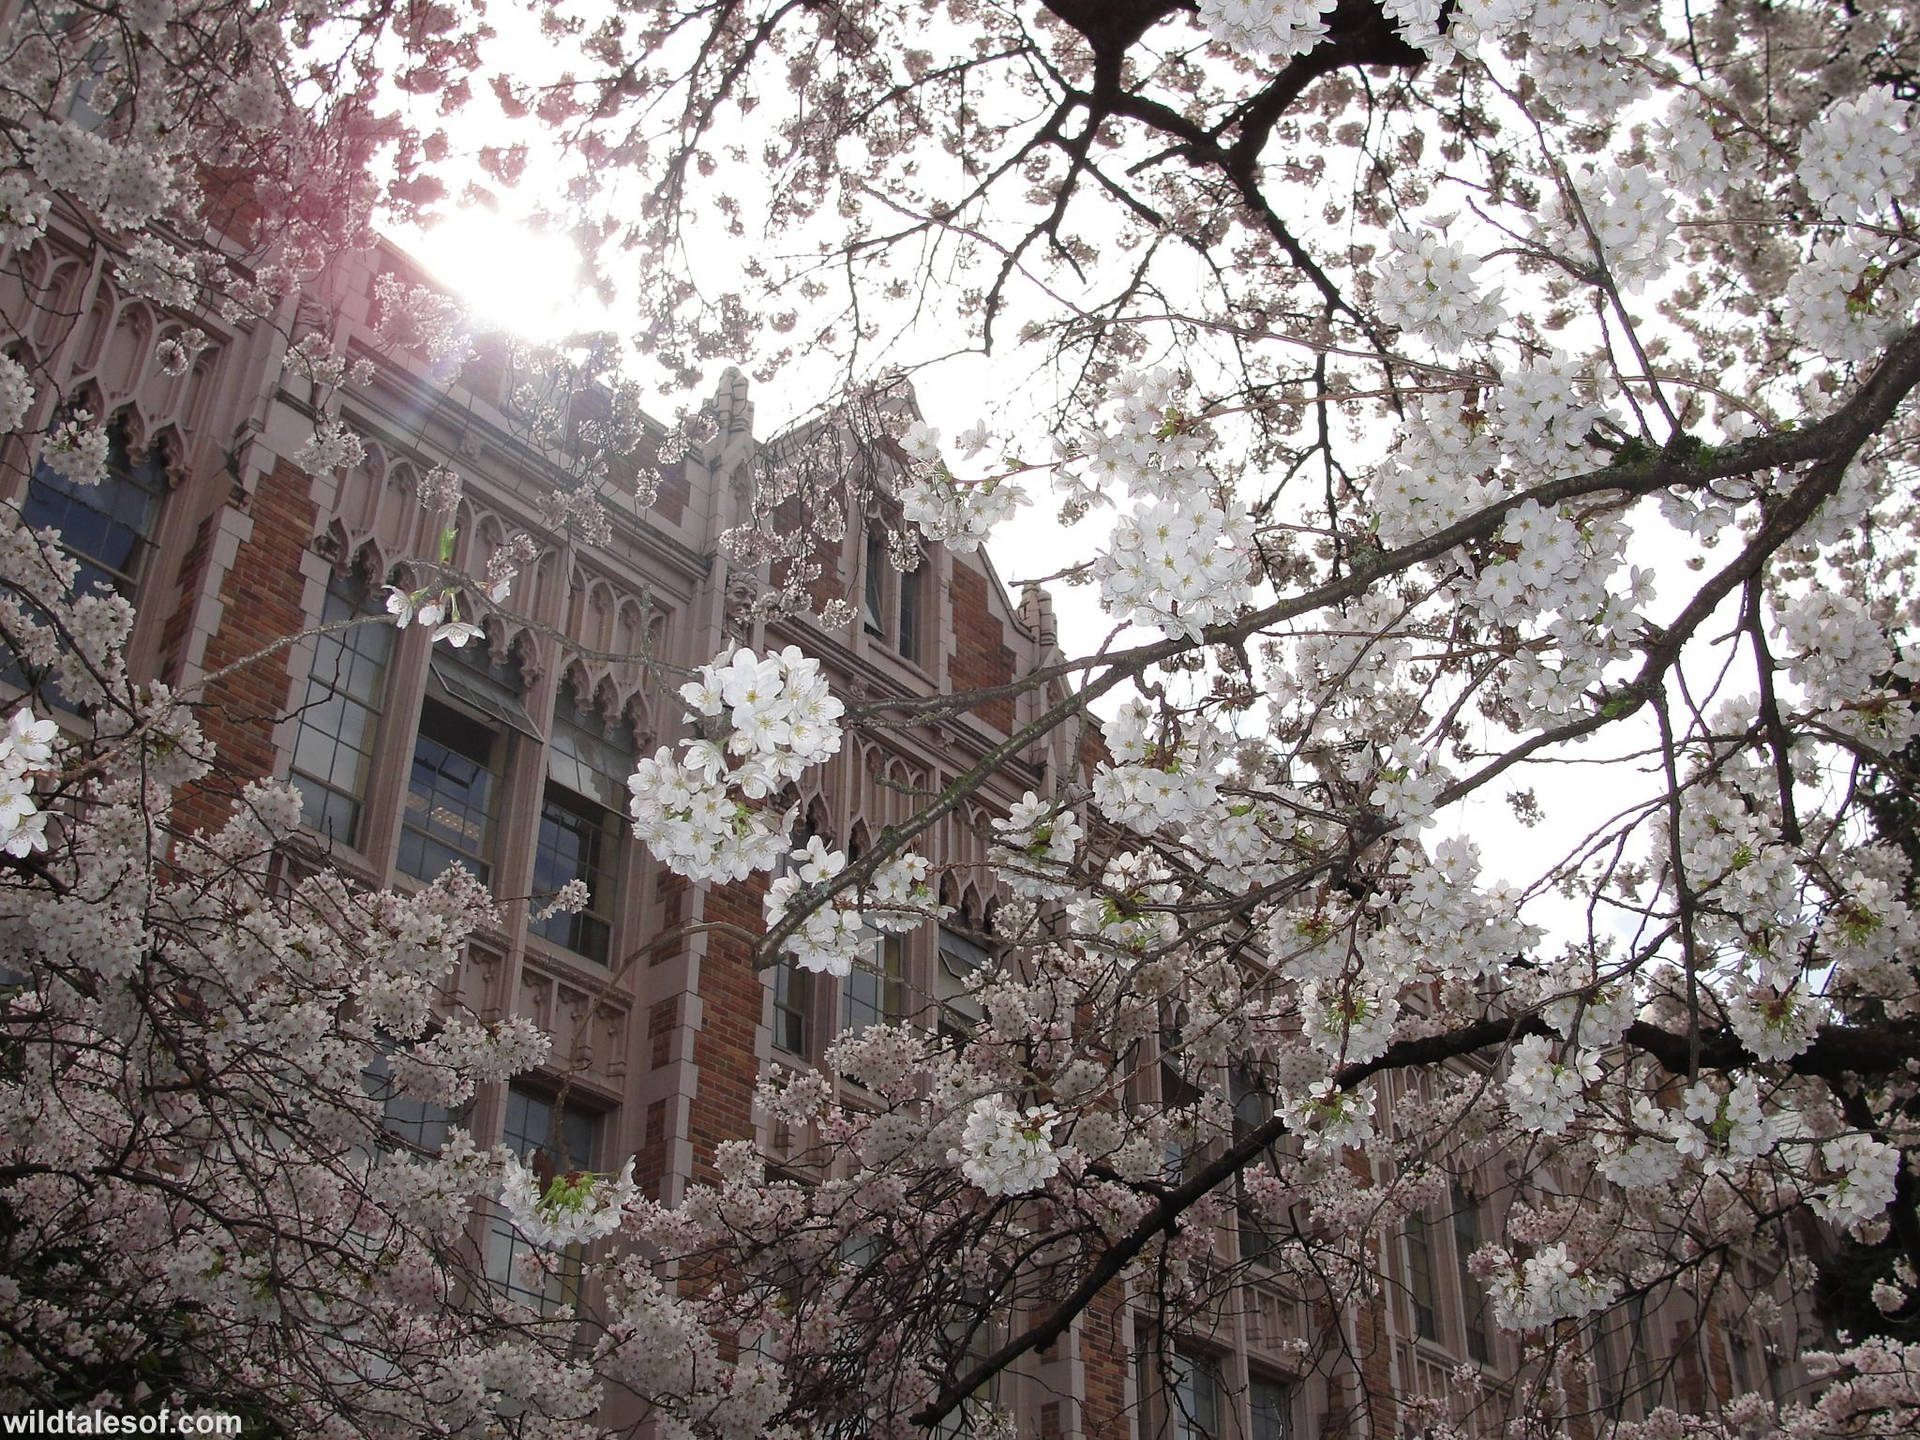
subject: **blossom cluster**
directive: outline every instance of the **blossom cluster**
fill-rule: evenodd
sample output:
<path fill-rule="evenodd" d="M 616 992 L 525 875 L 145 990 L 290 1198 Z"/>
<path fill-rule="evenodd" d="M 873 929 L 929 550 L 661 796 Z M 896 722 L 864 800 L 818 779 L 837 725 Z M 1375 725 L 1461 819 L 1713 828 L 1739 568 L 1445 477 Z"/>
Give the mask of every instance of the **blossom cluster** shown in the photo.
<path fill-rule="evenodd" d="M 1619 1284 L 1576 1263 L 1564 1244 L 1557 1243 L 1545 1246 L 1521 1262 L 1499 1246 L 1481 1253 L 1488 1263 L 1475 1267 L 1489 1272 L 1489 1294 L 1496 1323 L 1511 1331 L 1535 1330 L 1562 1320 L 1577 1319 L 1610 1305 L 1619 1294 Z"/>
<path fill-rule="evenodd" d="M 1523 1126 L 1547 1134 L 1562 1134 L 1583 1109 L 1585 1088 L 1600 1081 L 1599 1062 L 1591 1051 L 1576 1051 L 1556 1062 L 1551 1042 L 1540 1036 L 1528 1036 L 1514 1045 L 1505 1085 L 1508 1103 Z"/>
<path fill-rule="evenodd" d="M 628 781 L 634 833 L 670 868 L 695 880 L 737 880 L 756 870 L 772 869 L 786 852 L 792 820 L 769 813 L 765 803 L 779 788 L 839 751 L 842 704 L 829 693 L 816 661 L 789 647 L 764 657 L 745 647 L 702 667 L 680 693 L 692 713 L 713 732 L 685 740 L 679 757 L 667 746 L 641 761 Z"/>
<path fill-rule="evenodd" d="M 1323 16 L 1333 8 L 1333 0 L 1200 0 L 1199 21 L 1219 42 L 1236 50 L 1265 54 L 1279 60 L 1311 51 L 1329 32 Z"/>
<path fill-rule="evenodd" d="M 37 719 L 30 708 L 23 707 L 9 715 L 6 732 L 0 736 L 0 849 L 18 858 L 46 848 L 47 813 L 39 809 L 35 797 L 36 777 L 49 773 L 59 735 L 58 725 L 50 719 Z"/>
<path fill-rule="evenodd" d="M 1474 282 L 1478 264 L 1469 258 L 1461 242 L 1444 240 L 1432 231 L 1397 228 L 1389 233 L 1390 250 L 1380 263 L 1378 299 L 1380 312 L 1387 321 L 1422 337 L 1442 350 L 1453 351 L 1487 337 L 1507 318 L 1497 289 L 1485 292 Z"/>
<path fill-rule="evenodd" d="M 948 1162 L 959 1166 L 964 1178 L 990 1196 L 1017 1195 L 1037 1190 L 1061 1170 L 1062 1158 L 1050 1139 L 1058 1117 L 1051 1107 L 1028 1107 L 1023 1113 L 1004 1103 L 998 1094 L 978 1099 L 969 1111 L 960 1145 L 948 1153 Z"/>
<path fill-rule="evenodd" d="M 996 840 L 989 857 L 999 875 L 1014 893 L 1036 899 L 1061 898 L 1073 892 L 1071 869 L 1083 836 L 1076 814 L 1028 791 L 1010 808 L 1008 816 L 993 821 Z"/>
<path fill-rule="evenodd" d="M 1160 500 L 1144 504 L 1115 524 L 1110 547 L 1095 564 L 1104 605 L 1114 614 L 1169 634 L 1198 638 L 1208 626 L 1231 619 L 1245 603 L 1247 593 L 1246 516 L 1234 501 L 1198 495 Z"/>
<path fill-rule="evenodd" d="M 1803 132 L 1796 176 L 1811 198 L 1832 218 L 1843 221 L 1869 219 L 1912 196 L 1920 163 L 1920 146 L 1909 125 L 1910 107 L 1877 85 L 1853 97 L 1839 100 Z"/>
<path fill-rule="evenodd" d="M 451 590 L 436 591 L 432 589 L 410 592 L 389 585 L 386 594 L 386 609 L 400 629 L 412 624 L 431 630 L 434 644 L 444 641 L 454 648 L 462 648 L 472 640 L 484 638 L 484 630 L 479 625 L 459 619 L 458 594 Z"/>
<path fill-rule="evenodd" d="M 1021 487 L 999 476 L 972 483 L 958 482 L 943 463 L 915 465 L 898 491 L 903 516 L 930 541 L 944 544 L 952 553 L 969 553 L 980 546 L 994 527 L 1011 519 L 1020 507 L 1031 503 Z"/>
<path fill-rule="evenodd" d="M 514 1227 L 530 1244 L 552 1250 L 587 1244 L 619 1230 L 628 1205 L 641 1197 L 633 1177 L 634 1159 L 630 1156 L 617 1177 L 571 1172 L 552 1176 L 543 1187 L 534 1172 L 517 1158 L 508 1159 L 500 1185 L 500 1201 Z"/>
<path fill-rule="evenodd" d="M 1112 759 L 1097 766 L 1093 784 L 1093 801 L 1108 818 L 1141 834 L 1152 834 L 1166 826 L 1195 822 L 1212 811 L 1220 780 L 1218 766 L 1224 750 L 1221 738 L 1205 725 L 1192 726 L 1175 742 L 1143 700 L 1130 700 L 1108 725 L 1106 737 Z"/>

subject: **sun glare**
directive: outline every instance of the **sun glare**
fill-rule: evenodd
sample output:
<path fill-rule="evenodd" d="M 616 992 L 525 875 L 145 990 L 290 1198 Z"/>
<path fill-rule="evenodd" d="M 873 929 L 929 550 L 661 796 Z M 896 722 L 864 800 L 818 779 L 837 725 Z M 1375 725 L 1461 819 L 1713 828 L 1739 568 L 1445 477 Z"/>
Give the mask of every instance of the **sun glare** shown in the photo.
<path fill-rule="evenodd" d="M 579 258 L 571 243 L 562 236 L 540 233 L 490 211 L 459 211 L 418 236 L 413 248 L 428 270 L 457 293 L 477 320 L 534 341 L 550 341 L 601 323 L 589 297 L 578 291 Z"/>

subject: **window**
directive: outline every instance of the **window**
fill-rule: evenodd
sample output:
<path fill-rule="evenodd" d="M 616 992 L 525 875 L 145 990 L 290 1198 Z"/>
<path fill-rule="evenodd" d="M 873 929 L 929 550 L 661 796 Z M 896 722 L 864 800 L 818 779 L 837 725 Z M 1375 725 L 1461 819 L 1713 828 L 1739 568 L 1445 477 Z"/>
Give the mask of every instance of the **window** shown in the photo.
<path fill-rule="evenodd" d="M 564 1104 L 516 1082 L 509 1086 L 502 1141 L 545 1182 L 554 1176 L 594 1168 L 601 1119 L 595 1112 L 571 1103 Z M 584 1252 L 578 1245 L 568 1247 L 542 1276 L 532 1272 L 525 1263 L 535 1250 L 522 1240 L 501 1209 L 495 1206 L 488 1239 L 487 1276 L 499 1292 L 550 1316 L 570 1311 L 578 1304 Z"/>
<path fill-rule="evenodd" d="M 1223 1385 L 1219 1363 L 1214 1357 L 1183 1350 L 1175 1350 L 1170 1368 L 1169 1431 L 1175 1440 L 1222 1440 Z"/>
<path fill-rule="evenodd" d="M 994 1351 L 1000 1338 L 984 1293 L 969 1291 L 960 1307 L 949 1315 L 942 1327 L 944 1337 L 952 1355 L 953 1377 L 957 1378 L 982 1362 Z M 997 1381 L 989 1380 L 973 1391 L 932 1433 L 936 1440 L 960 1440 L 975 1433 L 997 1391 Z"/>
<path fill-rule="evenodd" d="M 631 731 L 624 725 L 609 727 L 564 700 L 556 713 L 548 757 L 548 775 L 536 845 L 533 886 L 536 898 L 549 896 L 577 878 L 587 885 L 591 899 L 586 909 L 574 914 L 558 914 L 530 925 L 532 931 L 601 965 L 609 962 L 621 836 L 620 809 L 625 797 L 625 778 L 634 769 Z"/>
<path fill-rule="evenodd" d="M 304 823 L 336 842 L 351 845 L 359 842 L 359 825 L 395 631 L 390 623 L 365 623 L 317 637 L 304 700 L 299 710 L 290 779 L 302 795 Z M 365 577 L 354 575 L 329 580 L 321 620 L 325 626 L 367 613 Z"/>
<path fill-rule="evenodd" d="M 1251 1440 L 1288 1440 L 1292 1430 L 1291 1422 L 1293 1387 L 1285 1382 L 1254 1375 L 1250 1379 Z"/>
<path fill-rule="evenodd" d="M 455 1121 L 455 1111 L 406 1095 L 396 1087 L 391 1056 L 381 1052 L 362 1070 L 362 1085 L 369 1097 L 383 1104 L 383 1127 L 398 1141 L 414 1150 L 426 1153 L 438 1153 L 444 1145 L 448 1129 Z"/>
<path fill-rule="evenodd" d="M 887 606 L 885 602 L 886 576 L 889 568 L 884 533 L 876 523 L 869 523 L 865 533 L 863 592 L 863 623 L 868 634 L 885 640 L 887 633 L 886 622 Z"/>
<path fill-rule="evenodd" d="M 1651 1410 L 1655 1404 L 1646 1333 L 1646 1295 L 1634 1294 L 1622 1311 L 1608 1312 L 1596 1324 L 1592 1343 L 1604 1409 L 1611 1419 L 1631 1418 Z M 1620 1352 L 1625 1352 L 1624 1367 L 1620 1361 Z"/>
<path fill-rule="evenodd" d="M 809 1031 L 811 1027 L 813 974 L 800 968 L 790 954 L 783 954 L 774 968 L 773 1042 L 776 1047 L 791 1054 L 804 1057 L 809 1053 Z"/>
<path fill-rule="evenodd" d="M 1237 1068 L 1229 1074 L 1229 1090 L 1234 1119 L 1234 1139 L 1237 1144 L 1273 1117 L 1272 1099 L 1255 1079 Z M 1238 1198 L 1238 1226 L 1241 1260 L 1264 1261 L 1274 1248 L 1274 1239 L 1266 1230 L 1256 1209 L 1247 1196 L 1244 1172 L 1236 1178 Z"/>
<path fill-rule="evenodd" d="M 937 997 L 940 1007 L 940 1030 L 960 1043 L 968 1039 L 984 1016 L 979 1001 L 969 988 L 971 978 L 985 970 L 991 958 L 984 946 L 956 931 L 941 927 L 938 933 Z"/>
<path fill-rule="evenodd" d="M 899 601 L 898 612 L 897 647 L 902 657 L 918 663 L 921 657 L 922 596 L 926 561 L 924 556 L 916 556 L 918 563 L 915 569 L 899 573 L 897 581 Z"/>
<path fill-rule="evenodd" d="M 773 967 L 772 1042 L 776 1048 L 802 1058 L 810 1056 L 815 982 L 813 973 L 800 967 L 790 953 L 783 951 Z M 789 855 L 781 857 L 775 876 L 785 875 L 794 865 L 791 852 L 803 850 L 820 830 L 809 813 L 799 820 L 789 838 Z"/>
<path fill-rule="evenodd" d="M 1488 1303 L 1484 1289 L 1471 1273 L 1468 1262 L 1483 1243 L 1479 1200 L 1457 1185 L 1453 1192 L 1453 1226 L 1456 1264 L 1459 1278 L 1466 1350 L 1470 1358 L 1482 1364 L 1491 1363 L 1490 1329 L 1488 1321 Z"/>
<path fill-rule="evenodd" d="M 424 702 L 416 740 L 398 858 L 400 872 L 428 881 L 457 864 L 484 883 L 489 879 L 494 812 L 503 762 L 504 738 L 496 728 L 431 699 Z"/>
<path fill-rule="evenodd" d="M 927 566 L 926 556 L 913 549 L 905 552 L 918 562 L 913 570 L 900 570 L 892 561 L 886 528 L 877 520 L 871 520 L 865 531 L 862 582 L 862 616 L 865 633 L 893 647 L 904 658 L 918 663 L 922 658 Z"/>
<path fill-rule="evenodd" d="M 25 525 L 60 530 L 62 546 L 79 564 L 75 593 L 84 594 L 99 586 L 134 599 L 156 536 L 162 503 L 167 490 L 165 454 L 157 444 L 137 461 L 131 454 L 126 424 L 117 420 L 108 426 L 107 477 L 96 486 L 75 484 L 42 462 L 35 465 L 21 512 Z"/>
<path fill-rule="evenodd" d="M 397 861 L 400 872 L 428 881 L 457 864 L 483 883 L 490 881 L 495 825 L 511 730 L 531 734 L 532 726 L 518 700 L 522 687 L 517 663 L 491 664 L 484 642 L 457 652 L 433 654 L 416 740 Z"/>
<path fill-rule="evenodd" d="M 863 937 L 863 952 L 842 982 L 841 1031 L 857 1036 L 870 1026 L 895 1024 L 905 1015 L 904 972 L 904 937 L 868 930 Z"/>
<path fill-rule="evenodd" d="M 1404 1228 L 1404 1241 L 1407 1266 L 1407 1290 L 1412 1311 L 1415 1332 L 1422 1339 L 1436 1341 L 1440 1339 L 1436 1300 L 1433 1226 L 1424 1213 L 1415 1211 L 1407 1217 Z"/>
<path fill-rule="evenodd" d="M 1743 1395 L 1754 1391 L 1750 1347 L 1743 1333 L 1736 1327 L 1729 1336 L 1729 1353 L 1734 1396 Z"/>
<path fill-rule="evenodd" d="M 1189 1110 L 1188 1119 L 1171 1125 L 1163 1152 L 1163 1178 L 1169 1183 L 1178 1183 L 1185 1177 L 1191 1137 L 1191 1108 L 1203 1098 L 1201 1088 L 1187 1078 L 1183 1036 L 1179 1024 L 1163 1021 L 1159 1036 L 1158 1082 L 1160 1104 L 1164 1110 Z"/>

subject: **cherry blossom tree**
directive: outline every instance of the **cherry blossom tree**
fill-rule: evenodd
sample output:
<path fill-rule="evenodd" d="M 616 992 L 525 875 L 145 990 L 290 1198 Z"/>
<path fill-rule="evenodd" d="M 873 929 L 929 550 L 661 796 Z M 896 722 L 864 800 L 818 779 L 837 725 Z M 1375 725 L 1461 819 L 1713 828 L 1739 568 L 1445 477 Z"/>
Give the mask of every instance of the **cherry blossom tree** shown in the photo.
<path fill-rule="evenodd" d="M 912 1434 L 980 1409 L 969 1399 L 1119 1294 L 1171 1337 L 1219 1312 L 1255 1267 L 1322 1314 L 1345 1314 L 1384 1283 L 1379 1240 L 1471 1176 L 1500 1172 L 1502 1227 L 1467 1258 L 1520 1362 L 1512 1395 L 1486 1399 L 1521 1434 L 1555 1434 L 1598 1409 L 1587 1343 L 1618 1306 L 1674 1302 L 1703 1317 L 1761 1270 L 1801 1281 L 1789 1235 L 1812 1222 L 1870 1243 L 1872 1303 L 1902 1321 L 1920 1307 L 1913 878 L 1908 837 L 1875 827 L 1875 798 L 1912 789 L 1917 262 L 1916 18 L 1906 5 L 1226 0 L 675 0 L 542 20 L 572 66 L 560 80 L 489 69 L 480 14 L 461 7 L 170 6 L 24 6 L 0 75 L 0 220 L 8 255 L 74 225 L 154 300 L 242 324 L 308 283 L 381 201 L 404 211 L 451 193 L 464 158 L 504 186 L 539 146 L 575 168 L 554 207 L 676 380 L 724 357 L 768 369 L 827 353 L 850 390 L 958 347 L 1018 353 L 1059 383 L 1049 446 L 982 426 L 949 446 L 890 402 L 841 406 L 867 465 L 770 448 L 730 559 L 764 577 L 766 618 L 813 606 L 827 576 L 817 557 L 869 485 L 892 491 L 903 562 L 924 538 L 964 551 L 1029 501 L 1097 534 L 1074 570 L 1116 625 L 1101 649 L 1028 676 L 1033 717 L 958 784 L 854 857 L 819 836 L 791 855 L 783 787 L 836 752 L 846 727 L 915 723 L 985 697 L 835 697 L 799 648 L 722 654 L 685 682 L 686 731 L 633 777 L 635 827 L 661 862 L 706 884 L 770 872 L 762 956 L 845 973 L 860 924 L 912 928 L 938 909 L 922 837 L 1036 741 L 1105 714 L 1103 753 L 993 825 L 998 907 L 969 1037 L 879 1025 L 835 1045 L 823 1070 L 768 1076 L 761 1111 L 806 1143 L 800 1173 L 775 1173 L 744 1137 L 678 1208 L 636 1196 L 629 1177 L 534 1177 L 462 1141 L 435 1158 L 389 1155 L 359 1075 L 384 1043 L 408 1088 L 451 1098 L 533 1062 L 536 1036 L 429 1018 L 425 991 L 487 902 L 452 880 L 403 901 L 274 866 L 294 812 L 263 787 L 213 836 L 169 829 L 167 797 L 207 760 L 170 697 L 120 673 L 125 603 L 69 595 L 57 548 L 18 529 L 0 558 L 4 631 L 27 689 L 0 754 L 8 885 L 4 1194 L 7 1378 L 24 1394 L 170 1387 L 367 1430 L 510 1423 L 537 1433 L 638 1413 L 671 1434 Z M 1641 1434 L 1905 1435 L 1920 1417 L 1920 1349 L 1869 1338 L 1840 1350 L 1818 1395 L 1646 1421 Z M 472 1203 L 494 1193 L 538 1246 L 605 1241 L 590 1313 L 558 1328 L 489 1299 L 458 1239 Z M 107 453 L 93 417 L 64 412 L 15 448 L 83 483 Z M 392 618 L 466 640 L 440 582 L 392 597 Z M 459 119 L 484 102 L 524 125 L 524 144 L 458 153 Z M 22 357 L 0 362 L 0 420 L 20 430 L 40 381 Z M 87 707 L 98 737 L 69 754 L 43 714 L 53 690 Z M 432 340 L 432 298 L 392 292 L 396 344 Z M 335 469 L 358 443 L 321 406 L 307 467 Z M 295 344 L 289 366 L 325 387 L 353 381 L 340 357 Z M 1357 1394 L 1372 1431 L 1455 1423 Z M 1267 1237 L 1261 1255 L 1216 1240 L 1245 1224 Z M 1337 1337 L 1301 1363 L 1339 1367 Z"/>

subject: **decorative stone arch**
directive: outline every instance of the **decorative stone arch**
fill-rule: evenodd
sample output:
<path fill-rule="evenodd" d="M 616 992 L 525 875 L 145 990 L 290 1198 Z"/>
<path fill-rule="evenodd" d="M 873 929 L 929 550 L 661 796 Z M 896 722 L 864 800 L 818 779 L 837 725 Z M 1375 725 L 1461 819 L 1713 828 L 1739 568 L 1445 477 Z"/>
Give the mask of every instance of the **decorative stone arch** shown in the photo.
<path fill-rule="evenodd" d="M 113 417 L 104 391 L 96 379 L 89 376 L 77 380 L 67 387 L 64 399 L 57 413 L 63 415 L 84 410 L 102 424 L 110 424 Z"/>
<path fill-rule="evenodd" d="M 336 490 L 332 517 L 341 521 L 350 550 L 371 542 L 377 544 L 389 566 L 408 550 L 399 523 L 404 508 L 393 498 L 389 487 L 394 458 L 379 442 L 362 437 L 363 458 L 347 472 Z"/>
<path fill-rule="evenodd" d="M 995 903 L 995 898 L 977 879 L 967 879 L 954 882 L 954 892 L 957 897 L 953 903 L 955 913 L 963 918 L 962 928 L 984 930 L 988 929 L 986 922 L 990 907 Z"/>
<path fill-rule="evenodd" d="M 623 697 L 610 679 L 603 683 L 603 692 L 614 696 L 614 708 L 606 713 L 618 718 L 630 727 L 634 742 L 636 756 L 649 753 L 657 746 L 659 736 L 655 710 L 644 687 L 633 687 Z"/>
<path fill-rule="evenodd" d="M 818 836 L 829 845 L 833 844 L 839 832 L 835 827 L 831 803 L 821 790 L 817 771 L 810 771 L 798 782 L 789 782 L 773 799 L 771 807 L 777 814 L 792 810 L 797 811 L 795 834 L 805 833 Z"/>
<path fill-rule="evenodd" d="M 115 406 L 124 405 L 141 392 L 148 372 L 154 365 L 154 352 L 159 338 L 160 321 L 146 301 L 138 298 L 116 302 L 104 337 L 105 345 L 93 361 L 93 369 Z"/>
<path fill-rule="evenodd" d="M 463 528 L 459 546 L 465 552 L 464 562 L 469 574 L 481 575 L 488 560 L 495 551 L 506 543 L 508 536 L 508 526 L 494 511 L 472 511 L 471 531 Z"/>
<path fill-rule="evenodd" d="M 581 583 L 578 600 L 570 615 L 569 636 L 585 649 L 609 651 L 613 649 L 614 619 L 619 603 L 618 593 L 610 581 L 601 576 L 589 575 Z"/>
<path fill-rule="evenodd" d="M 854 821 L 851 825 L 845 848 L 850 858 L 857 858 L 866 854 L 871 850 L 873 842 L 871 828 L 864 817 Z"/>
<path fill-rule="evenodd" d="M 621 596 L 616 609 L 612 649 L 626 656 L 638 658 L 658 658 L 665 638 L 665 616 L 649 599 L 643 600 L 629 596 Z"/>
<path fill-rule="evenodd" d="M 61 317 L 71 316 L 78 307 L 91 269 L 84 257 L 63 252 L 43 239 L 16 261 L 21 284 L 26 293 L 24 309 L 28 318 L 23 338 L 33 344 L 36 357 L 44 363 L 57 355 L 69 330 L 69 323 Z"/>
<path fill-rule="evenodd" d="M 150 457 L 157 449 L 162 457 L 163 470 L 170 490 L 178 489 L 189 478 L 190 470 L 187 442 L 175 420 L 168 419 L 156 427 L 143 448 Z"/>
<path fill-rule="evenodd" d="M 336 520 L 328 533 L 340 535 L 342 543 L 337 556 L 332 559 L 333 569 L 340 577 L 350 580 L 357 575 L 365 580 L 370 598 L 377 599 L 380 591 L 387 583 L 387 563 L 377 540 L 369 539 L 354 547 L 346 546 L 344 529 Z"/>
<path fill-rule="evenodd" d="M 80 323 L 82 339 L 72 367 L 74 379 L 94 378 L 100 365 L 113 327 L 118 305 L 118 296 L 110 276 L 101 274 L 92 301 L 84 318 Z"/>

